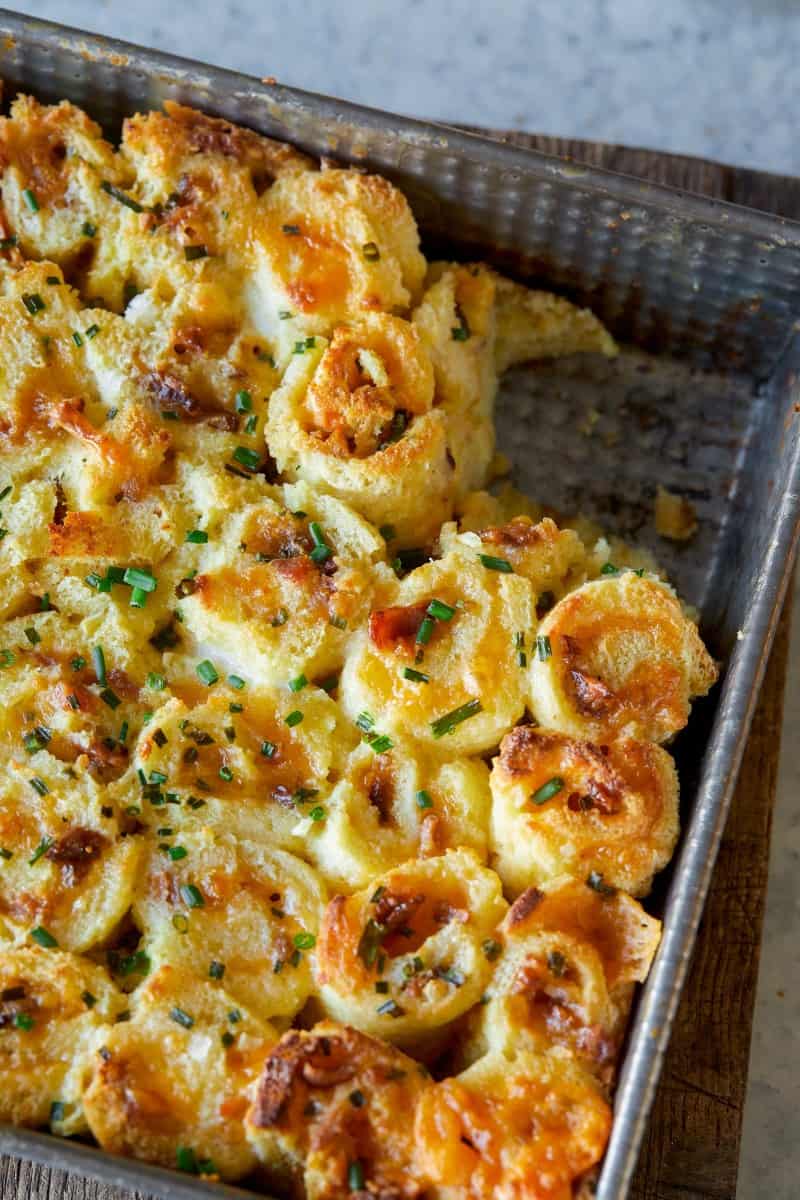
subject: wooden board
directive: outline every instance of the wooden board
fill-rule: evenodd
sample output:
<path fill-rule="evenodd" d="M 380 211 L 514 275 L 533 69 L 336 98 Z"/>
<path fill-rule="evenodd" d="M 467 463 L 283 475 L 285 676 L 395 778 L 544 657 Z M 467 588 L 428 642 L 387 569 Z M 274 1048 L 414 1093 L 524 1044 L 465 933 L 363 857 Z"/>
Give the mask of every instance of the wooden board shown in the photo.
<path fill-rule="evenodd" d="M 787 603 L 776 637 L 695 952 L 630 1200 L 734 1200 L 769 859 L 769 838 L 776 783 L 791 605 Z M 494 136 L 522 145 L 790 217 L 800 218 L 800 181 L 654 151 L 509 132 Z M 147 1200 L 144 1196 L 0 1156 L 0 1200 Z"/>

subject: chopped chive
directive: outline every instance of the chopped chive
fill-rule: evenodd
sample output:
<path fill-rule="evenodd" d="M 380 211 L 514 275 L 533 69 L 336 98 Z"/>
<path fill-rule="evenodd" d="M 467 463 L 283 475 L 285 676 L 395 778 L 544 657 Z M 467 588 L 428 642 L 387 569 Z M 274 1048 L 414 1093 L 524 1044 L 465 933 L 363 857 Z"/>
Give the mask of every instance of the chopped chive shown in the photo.
<path fill-rule="evenodd" d="M 607 896 L 611 896 L 616 894 L 616 888 L 605 883 L 602 873 L 593 870 L 588 876 L 586 880 L 586 884 L 600 895 Z"/>
<path fill-rule="evenodd" d="M 199 908 L 204 907 L 204 898 L 202 893 L 196 885 L 192 884 L 182 884 L 179 890 L 181 897 L 189 908 Z"/>
<path fill-rule="evenodd" d="M 12 851 L 5 847 L 0 847 L 0 859 L 7 861 L 13 858 L 13 851 Z"/>
<path fill-rule="evenodd" d="M 225 971 L 225 964 L 216 960 L 211 960 L 209 967 L 209 976 L 216 980 L 220 980 L 224 977 Z"/>
<path fill-rule="evenodd" d="M 287 610 L 285 608 L 281 608 L 275 616 L 271 619 L 270 624 L 273 627 L 278 628 L 284 625 L 288 620 L 289 615 Z"/>
<path fill-rule="evenodd" d="M 439 738 L 454 731 L 458 725 L 482 711 L 482 705 L 479 699 L 473 698 L 449 713 L 430 723 L 431 728 L 434 738 Z"/>
<path fill-rule="evenodd" d="M 206 659 L 196 665 L 196 672 L 201 681 L 208 686 L 213 686 L 219 679 L 218 673 L 211 661 Z"/>
<path fill-rule="evenodd" d="M 286 723 L 289 727 L 293 727 L 302 722 L 304 714 L 298 710 L 294 710 L 289 713 L 285 719 Z"/>
<path fill-rule="evenodd" d="M 378 261 L 380 258 L 380 252 L 377 244 L 373 241 L 368 241 L 362 247 L 362 252 L 366 261 Z"/>
<path fill-rule="evenodd" d="M 296 224 L 283 224 L 281 227 L 283 233 L 288 236 L 298 236 L 300 233 L 300 227 Z"/>
<path fill-rule="evenodd" d="M 45 782 L 39 777 L 32 777 L 29 781 L 34 790 L 41 796 L 48 794 L 49 790 Z"/>
<path fill-rule="evenodd" d="M 86 659 L 82 656 L 75 656 L 70 661 L 70 666 L 73 671 L 79 671 L 84 669 L 86 665 Z"/>
<path fill-rule="evenodd" d="M 536 645 L 537 657 L 541 662 L 552 656 L 552 649 L 550 640 L 547 635 L 540 635 L 536 637 Z"/>
<path fill-rule="evenodd" d="M 559 978 L 563 976 L 566 968 L 566 960 L 563 954 L 557 950 L 553 950 L 548 953 L 547 958 L 548 968 L 555 977 Z"/>
<path fill-rule="evenodd" d="M 359 1160 L 354 1160 L 348 1164 L 348 1174 L 347 1178 L 349 1191 L 354 1192 L 364 1191 L 365 1181 L 364 1167 Z"/>
<path fill-rule="evenodd" d="M 25 202 L 30 211 L 35 213 L 40 210 L 40 206 L 37 197 L 31 188 L 26 188 L 22 190 L 22 195 Z"/>
<path fill-rule="evenodd" d="M 188 262 L 199 260 L 208 256 L 208 251 L 206 246 L 202 244 L 188 245 L 184 247 L 185 259 Z"/>
<path fill-rule="evenodd" d="M 307 931 L 301 931 L 293 936 L 293 943 L 296 948 L 302 950 L 307 950 L 313 948 L 316 943 L 316 938 L 314 934 Z"/>
<path fill-rule="evenodd" d="M 381 735 L 372 739 L 370 745 L 373 751 L 377 754 L 381 754 L 393 748 L 394 744 L 389 736 L 385 735 Z"/>
<path fill-rule="evenodd" d="M 309 811 L 308 815 L 311 820 L 315 822 L 320 822 L 325 818 L 326 814 L 324 807 L 317 805 Z"/>
<path fill-rule="evenodd" d="M 24 632 L 27 639 L 31 645 L 36 645 L 42 640 L 35 627 L 30 626 L 25 628 Z"/>
<path fill-rule="evenodd" d="M 252 435 L 256 432 L 258 419 L 255 413 L 248 418 L 244 428 L 245 434 Z"/>
<path fill-rule="evenodd" d="M 176 1006 L 171 1009 L 169 1015 L 172 1020 L 186 1029 L 191 1029 L 195 1023 L 194 1018 L 183 1009 Z"/>
<path fill-rule="evenodd" d="M 245 680 L 234 674 L 230 674 L 227 678 L 227 683 L 233 688 L 240 691 L 246 687 Z"/>
<path fill-rule="evenodd" d="M 416 802 L 418 809 L 424 809 L 433 808 L 433 800 L 429 793 L 425 789 L 420 789 L 416 794 Z"/>
<path fill-rule="evenodd" d="M 100 327 L 95 323 L 93 323 L 84 330 L 84 334 L 87 339 L 92 340 L 100 331 Z"/>
<path fill-rule="evenodd" d="M 201 530 L 195 529 L 187 532 L 185 540 L 187 543 L 196 544 L 206 544 L 208 541 L 208 532 Z"/>
<path fill-rule="evenodd" d="M 430 683 L 430 677 L 424 673 L 410 667 L 404 667 L 403 676 L 405 679 L 417 682 L 426 683 Z"/>
<path fill-rule="evenodd" d="M 356 725 L 362 732 L 367 733 L 374 727 L 375 721 L 374 717 L 364 709 L 358 716 L 355 723 Z"/>
<path fill-rule="evenodd" d="M 169 848 L 168 851 L 168 855 L 171 861 L 179 861 L 186 857 L 188 853 L 184 847 L 175 845 Z"/>
<path fill-rule="evenodd" d="M 57 939 L 47 930 L 43 926 L 38 926 L 30 931 L 30 938 L 43 948 L 55 948 L 59 945 Z"/>
<path fill-rule="evenodd" d="M 619 568 L 610 562 L 606 562 L 600 569 L 600 575 L 616 575 L 620 573 Z"/>
<path fill-rule="evenodd" d="M 390 524 L 386 524 L 379 527 L 379 532 L 386 542 L 393 541 L 396 537 L 396 529 L 394 525 Z"/>
<path fill-rule="evenodd" d="M 252 400 L 251 393 L 245 389 L 241 389 L 236 393 L 235 400 L 235 405 L 236 411 L 240 413 L 249 412 L 252 410 Z"/>
<path fill-rule="evenodd" d="M 154 672 L 149 672 L 146 678 L 146 686 L 153 690 L 160 691 L 165 689 L 166 685 L 166 680 L 165 676 Z"/>
<path fill-rule="evenodd" d="M 223 1046 L 227 1048 L 233 1045 L 236 1039 L 234 1034 L 230 1030 L 225 1030 L 221 1035 L 220 1039 Z"/>
<path fill-rule="evenodd" d="M 136 213 L 140 213 L 144 211 L 143 206 L 137 201 L 113 185 L 109 182 L 105 180 L 101 182 L 100 188 L 119 202 Z"/>
<path fill-rule="evenodd" d="M 19 1012 L 14 1015 L 13 1020 L 15 1027 L 27 1032 L 31 1030 L 35 1024 L 34 1020 L 29 1014 Z"/>
<path fill-rule="evenodd" d="M 21 297 L 22 304 L 30 315 L 36 315 L 46 308 L 46 304 L 38 293 L 23 293 Z"/>
<path fill-rule="evenodd" d="M 495 940 L 490 938 L 484 940 L 481 947 L 484 954 L 488 961 L 492 962 L 496 960 L 502 951 L 502 944 Z"/>
<path fill-rule="evenodd" d="M 513 573 L 513 566 L 508 560 L 484 554 L 479 554 L 479 558 L 483 566 L 488 569 L 502 573 Z"/>
<path fill-rule="evenodd" d="M 148 593 L 145 589 L 138 587 L 134 587 L 131 592 L 130 603 L 130 607 L 144 608 L 146 604 Z"/>
<path fill-rule="evenodd" d="M 176 1166 L 178 1170 L 187 1173 L 194 1174 L 198 1174 L 198 1165 L 195 1153 L 193 1149 L 188 1147 L 178 1147 L 176 1151 Z"/>
<path fill-rule="evenodd" d="M 545 803 L 559 793 L 565 786 L 563 778 L 555 776 L 540 787 L 531 795 L 531 799 L 534 804 L 539 806 Z"/>
<path fill-rule="evenodd" d="M 109 688 L 105 688 L 99 693 L 99 697 L 113 712 L 121 703 L 120 698 Z"/>
<path fill-rule="evenodd" d="M 105 686 L 107 682 L 106 666 L 103 649 L 99 644 L 91 650 L 94 669 L 97 681 L 101 686 Z"/>
<path fill-rule="evenodd" d="M 518 631 L 515 635 L 515 647 L 517 651 L 517 659 L 519 667 L 523 668 L 527 666 L 527 655 L 524 646 L 525 646 L 524 631 Z"/>
<path fill-rule="evenodd" d="M 277 749 L 276 743 L 266 740 L 261 743 L 260 751 L 263 756 L 269 758 L 273 757 Z"/>
<path fill-rule="evenodd" d="M 281 320 L 291 319 L 293 317 L 293 313 L 288 310 L 278 310 L 278 318 Z"/>
<path fill-rule="evenodd" d="M 227 766 L 224 765 L 219 768 L 219 777 L 226 782 L 231 782 L 233 779 L 233 771 Z"/>
<path fill-rule="evenodd" d="M 0 250 L 10 249 L 16 247 L 18 243 L 18 239 L 16 235 L 11 235 L 11 236 L 0 239 Z"/>
<path fill-rule="evenodd" d="M 416 636 L 416 644 L 421 645 L 425 645 L 429 642 L 435 627 L 435 622 L 430 617 L 426 616 L 421 623 Z"/>
<path fill-rule="evenodd" d="M 15 654 L 10 650 L 6 648 L 0 650 L 0 669 L 4 669 L 12 665 L 15 661 Z"/>
<path fill-rule="evenodd" d="M 90 991 L 84 991 L 81 995 L 81 999 L 86 1007 L 90 1009 L 97 1003 L 97 999 Z"/>
<path fill-rule="evenodd" d="M 232 456 L 235 461 L 251 471 L 256 471 L 261 463 L 260 455 L 255 451 L 246 447 L 238 446 L 234 451 Z"/>
<path fill-rule="evenodd" d="M 347 629 L 347 619 L 335 614 L 329 617 L 329 624 L 334 627 L 340 630 L 344 630 Z"/>
<path fill-rule="evenodd" d="M 35 849 L 28 861 L 28 865 L 33 865 L 46 854 L 47 850 L 55 843 L 53 837 L 44 837 Z"/>
<path fill-rule="evenodd" d="M 376 1011 L 379 1015 L 390 1015 L 395 1018 L 401 1016 L 403 1012 L 402 1008 L 396 1003 L 394 999 L 390 999 L 379 1005 Z"/>
<path fill-rule="evenodd" d="M 156 590 L 157 584 L 156 578 L 148 571 L 143 569 L 128 567 L 124 572 L 122 581 L 132 587 L 139 588 L 148 593 Z"/>
<path fill-rule="evenodd" d="M 289 681 L 288 686 L 290 690 L 294 693 L 301 691 L 307 685 L 308 681 L 305 675 L 301 673 L 299 676 Z"/>
<path fill-rule="evenodd" d="M 50 286 L 60 286 L 61 281 L 59 277 L 55 276 L 46 276 L 46 283 Z"/>
<path fill-rule="evenodd" d="M 437 599 L 433 599 L 429 604 L 426 611 L 428 616 L 443 621 L 450 621 L 455 614 L 456 610 L 455 608 Z"/>
<path fill-rule="evenodd" d="M 85 221 L 82 226 L 81 231 L 84 236 L 90 238 L 94 238 L 96 234 L 97 230 L 95 225 L 88 221 Z"/>

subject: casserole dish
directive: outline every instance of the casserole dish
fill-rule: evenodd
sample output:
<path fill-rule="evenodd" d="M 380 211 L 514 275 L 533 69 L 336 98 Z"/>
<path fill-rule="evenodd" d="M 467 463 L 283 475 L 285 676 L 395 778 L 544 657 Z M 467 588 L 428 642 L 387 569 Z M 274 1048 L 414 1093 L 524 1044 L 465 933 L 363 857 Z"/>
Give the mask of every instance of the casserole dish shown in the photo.
<path fill-rule="evenodd" d="M 556 366 L 534 376 L 522 369 L 506 383 L 500 426 L 513 460 L 530 464 L 521 482 L 559 507 L 579 507 L 637 538 L 651 508 L 654 479 L 694 501 L 702 531 L 689 547 L 661 557 L 683 592 L 701 610 L 704 635 L 728 668 L 724 687 L 698 713 L 677 749 L 684 783 L 684 840 L 664 904 L 665 930 L 661 951 L 640 1004 L 619 1088 L 615 1127 L 597 1195 L 624 1196 L 677 1002 L 746 731 L 791 562 L 798 515 L 798 449 L 792 308 L 800 257 L 800 229 L 791 223 L 703 201 L 440 128 L 397 119 L 7 15 L 0 17 L 0 70 L 10 94 L 25 88 L 45 101 L 68 97 L 113 130 L 121 117 L 172 97 L 296 143 L 305 150 L 367 165 L 388 175 L 407 195 L 430 242 L 461 243 L 525 279 L 538 278 L 591 305 L 616 335 L 651 350 L 682 355 L 676 363 L 631 355 L 599 377 Z M 166 1196 L 197 1195 L 208 1187 L 33 1134 L 4 1130 L 1 1144 L 12 1152 L 40 1157 Z M 578 428 L 561 456 L 564 428 Z M 557 462 L 559 470 L 543 475 L 537 464 Z"/>

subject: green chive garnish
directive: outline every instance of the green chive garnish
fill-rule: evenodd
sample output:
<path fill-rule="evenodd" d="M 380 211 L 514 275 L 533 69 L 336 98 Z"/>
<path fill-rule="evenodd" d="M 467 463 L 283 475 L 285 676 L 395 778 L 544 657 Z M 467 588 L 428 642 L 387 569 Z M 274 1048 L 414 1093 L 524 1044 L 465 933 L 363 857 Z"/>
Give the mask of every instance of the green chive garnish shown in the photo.
<path fill-rule="evenodd" d="M 531 799 L 534 804 L 538 806 L 543 804 L 555 796 L 564 788 L 565 784 L 563 778 L 556 776 L 545 783 L 532 794 Z"/>
<path fill-rule="evenodd" d="M 289 681 L 288 686 L 290 690 L 294 693 L 301 691 L 305 687 L 307 686 L 308 681 L 305 675 L 301 673 L 299 676 Z"/>
<path fill-rule="evenodd" d="M 216 980 L 220 980 L 224 977 L 225 971 L 225 964 L 216 960 L 212 960 L 209 966 L 209 976 Z"/>
<path fill-rule="evenodd" d="M 104 688 L 99 694 L 100 699 L 113 711 L 121 704 L 120 698 L 109 688 Z"/>
<path fill-rule="evenodd" d="M 307 950 L 313 948 L 316 942 L 316 938 L 313 933 L 306 931 L 301 931 L 293 936 L 293 943 L 296 948 L 302 950 Z"/>
<path fill-rule="evenodd" d="M 184 847 L 175 845 L 169 848 L 168 855 L 171 861 L 179 861 L 186 857 L 188 853 Z"/>
<path fill-rule="evenodd" d="M 184 248 L 186 262 L 192 262 L 207 257 L 208 253 L 206 246 L 202 244 L 188 245 Z"/>
<path fill-rule="evenodd" d="M 302 722 L 304 714 L 298 710 L 294 710 L 289 713 L 285 719 L 286 723 L 289 727 L 293 727 Z"/>
<path fill-rule="evenodd" d="M 227 683 L 233 688 L 240 691 L 246 687 L 245 680 L 234 674 L 230 674 L 227 678 Z"/>
<path fill-rule="evenodd" d="M 39 211 L 40 207 L 36 196 L 32 189 L 27 188 L 22 190 L 22 195 L 25 202 L 30 211 L 35 213 Z"/>
<path fill-rule="evenodd" d="M 380 754 L 392 749 L 394 744 L 388 735 L 382 735 L 373 738 L 370 742 L 370 746 L 376 754 Z"/>
<path fill-rule="evenodd" d="M 82 226 L 82 234 L 89 238 L 94 238 L 97 231 L 95 225 L 88 221 L 85 221 Z"/>
<path fill-rule="evenodd" d="M 38 794 L 42 796 L 48 794 L 49 790 L 45 782 L 40 777 L 34 777 L 29 780 L 31 785 Z"/>
<path fill-rule="evenodd" d="M 31 1030 L 34 1027 L 35 1023 L 34 1019 L 29 1015 L 25 1013 L 15 1013 L 13 1020 L 15 1027 L 27 1032 Z"/>
<path fill-rule="evenodd" d="M 196 672 L 201 681 L 208 686 L 212 686 L 219 680 L 219 676 L 213 664 L 208 660 L 204 660 L 196 665 Z"/>
<path fill-rule="evenodd" d="M 423 683 L 431 682 L 429 676 L 411 667 L 405 667 L 403 673 L 403 677 L 408 680 Z"/>
<path fill-rule="evenodd" d="M 367 261 L 378 261 L 380 258 L 380 252 L 378 247 L 374 240 L 366 243 L 362 246 L 362 250 L 364 257 Z"/>
<path fill-rule="evenodd" d="M 513 565 L 507 560 L 484 554 L 480 554 L 479 558 L 481 562 L 487 569 L 503 573 L 513 573 Z"/>
<path fill-rule="evenodd" d="M 616 888 L 605 883 L 602 874 L 596 871 L 592 871 L 588 876 L 586 880 L 587 885 L 599 894 L 605 896 L 611 896 L 616 894 Z"/>
<path fill-rule="evenodd" d="M 56 948 L 58 945 L 58 941 L 51 933 L 41 926 L 38 926 L 30 931 L 30 938 L 43 948 Z"/>
<path fill-rule="evenodd" d="M 430 723 L 431 728 L 434 738 L 439 738 L 453 732 L 457 726 L 466 720 L 482 711 L 482 705 L 480 699 L 474 698 L 447 714 Z"/>
<path fill-rule="evenodd" d="M 433 599 L 429 604 L 426 611 L 428 616 L 443 621 L 450 621 L 456 612 L 455 608 L 437 599 Z"/>
<path fill-rule="evenodd" d="M 426 790 L 422 789 L 416 793 L 416 802 L 418 809 L 424 809 L 433 808 L 433 800 L 429 793 Z"/>
<path fill-rule="evenodd" d="M 208 541 L 208 533 L 205 531 L 197 529 L 187 532 L 185 539 L 187 543 L 196 544 L 206 544 Z"/>
<path fill-rule="evenodd" d="M 106 667 L 102 646 L 98 645 L 92 648 L 92 657 L 94 669 L 97 681 L 100 685 L 105 686 L 107 682 Z"/>
<path fill-rule="evenodd" d="M 250 392 L 245 389 L 236 392 L 235 401 L 235 405 L 236 411 L 240 413 L 249 412 L 252 410 L 252 398 Z"/>
<path fill-rule="evenodd" d="M 349 1163 L 348 1170 L 348 1187 L 351 1192 L 356 1192 L 364 1190 L 365 1180 L 364 1169 L 360 1161 L 356 1160 Z"/>
<path fill-rule="evenodd" d="M 38 293 L 24 293 L 21 298 L 22 304 L 30 315 L 35 315 L 42 311 L 46 308 L 46 304 Z"/>
<path fill-rule="evenodd" d="M 124 572 L 122 581 L 132 587 L 137 588 L 149 593 L 155 591 L 157 586 L 157 579 L 148 571 L 143 569 L 128 567 Z"/>
<path fill-rule="evenodd" d="M 172 1020 L 186 1029 L 191 1029 L 194 1024 L 194 1018 L 183 1009 L 176 1006 L 171 1009 L 169 1015 Z"/>
<path fill-rule="evenodd" d="M 144 211 L 143 206 L 137 201 L 107 181 L 101 181 L 101 189 L 111 196 L 119 202 L 136 213 L 140 213 Z"/>
<path fill-rule="evenodd" d="M 182 884 L 179 890 L 181 897 L 189 908 L 200 908 L 204 907 L 204 898 L 202 893 L 196 885 L 192 884 Z"/>
<path fill-rule="evenodd" d="M 44 837 L 35 849 L 28 861 L 28 865 L 33 865 L 42 858 L 49 848 L 53 845 L 54 841 L 53 837 Z"/>
<path fill-rule="evenodd" d="M 269 758 L 273 757 L 277 749 L 276 744 L 266 740 L 261 743 L 260 751 L 263 756 Z"/>
<path fill-rule="evenodd" d="M 540 635 L 536 637 L 536 645 L 537 657 L 541 662 L 552 656 L 552 651 L 550 639 L 547 635 Z"/>
<path fill-rule="evenodd" d="M 232 456 L 235 461 L 251 471 L 256 471 L 261 463 L 260 455 L 255 451 L 247 447 L 239 446 L 234 451 Z"/>
<path fill-rule="evenodd" d="M 435 622 L 430 617 L 426 616 L 421 623 L 416 636 L 416 644 L 420 645 L 424 645 L 429 642 L 435 627 Z"/>

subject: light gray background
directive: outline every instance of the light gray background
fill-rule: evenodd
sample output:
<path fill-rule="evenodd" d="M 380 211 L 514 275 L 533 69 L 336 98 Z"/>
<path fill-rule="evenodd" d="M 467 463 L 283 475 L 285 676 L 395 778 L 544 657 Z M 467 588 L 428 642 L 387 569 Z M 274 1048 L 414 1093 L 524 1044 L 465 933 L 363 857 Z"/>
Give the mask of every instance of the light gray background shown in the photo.
<path fill-rule="evenodd" d="M 95 0 L 18 0 L 15 9 L 319 91 L 408 114 L 633 144 L 705 156 L 777 172 L 800 174 L 800 138 L 796 133 L 800 92 L 800 0 L 486 0 L 341 0 L 336 4 L 313 0 Z M 800 606 L 798 602 L 790 674 L 766 924 L 738 1200 L 796 1200 L 800 1193 L 800 717 Z"/>

